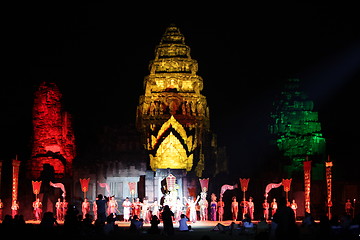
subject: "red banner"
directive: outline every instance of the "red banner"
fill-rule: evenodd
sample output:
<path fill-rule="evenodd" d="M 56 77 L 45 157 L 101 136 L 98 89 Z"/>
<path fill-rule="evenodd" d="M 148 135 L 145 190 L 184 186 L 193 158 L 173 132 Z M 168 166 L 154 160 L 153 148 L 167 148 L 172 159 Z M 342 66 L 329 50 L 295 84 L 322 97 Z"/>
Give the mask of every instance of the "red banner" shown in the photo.
<path fill-rule="evenodd" d="M 135 192 L 137 184 L 136 182 L 128 182 L 128 185 L 130 190 L 130 194 L 133 195 L 135 194 Z"/>
<path fill-rule="evenodd" d="M 271 183 L 267 185 L 265 191 L 265 195 L 263 195 L 267 198 L 268 197 L 268 193 L 269 193 L 271 189 L 280 187 L 282 184 L 282 182 L 278 183 Z"/>
<path fill-rule="evenodd" d="M 17 201 L 18 193 L 18 181 L 19 173 L 20 161 L 16 159 L 13 159 L 12 161 L 13 171 L 12 188 L 12 202 Z"/>
<path fill-rule="evenodd" d="M 285 192 L 289 192 L 291 188 L 291 185 L 292 179 L 282 179 L 282 182 L 284 189 Z"/>
<path fill-rule="evenodd" d="M 244 179 L 240 178 L 240 183 L 242 191 L 245 192 L 248 190 L 248 186 L 250 178 L 246 178 L 248 179 L 244 178 Z"/>
<path fill-rule="evenodd" d="M 89 186 L 90 178 L 84 179 L 86 178 L 82 179 L 80 178 L 81 189 L 84 193 L 88 191 L 89 189 L 88 184 Z"/>
<path fill-rule="evenodd" d="M 36 195 L 40 193 L 40 192 L 42 181 L 32 181 L 33 194 L 34 193 Z"/>
<path fill-rule="evenodd" d="M 201 189 L 203 192 L 207 192 L 208 188 L 209 180 L 209 178 L 204 178 L 206 179 L 199 179 L 201 187 Z"/>
<path fill-rule="evenodd" d="M 311 161 L 305 161 L 303 162 L 304 172 L 304 189 L 305 207 L 305 211 L 308 213 L 310 213 L 310 197 L 311 179 Z"/>
<path fill-rule="evenodd" d="M 220 196 L 223 197 L 224 192 L 228 190 L 232 190 L 238 187 L 236 183 L 235 185 L 224 185 L 221 187 Z"/>

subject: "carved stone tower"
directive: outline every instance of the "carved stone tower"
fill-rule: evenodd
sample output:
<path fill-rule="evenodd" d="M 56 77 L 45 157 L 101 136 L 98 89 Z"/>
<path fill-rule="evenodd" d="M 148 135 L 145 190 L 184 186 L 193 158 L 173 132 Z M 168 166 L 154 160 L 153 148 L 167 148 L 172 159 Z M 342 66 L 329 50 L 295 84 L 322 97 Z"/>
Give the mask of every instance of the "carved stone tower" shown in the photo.
<path fill-rule="evenodd" d="M 71 122 L 71 115 L 64 111 L 63 112 L 61 100 L 62 95 L 58 87 L 53 83 L 49 83 L 43 82 L 35 94 L 33 113 L 33 141 L 32 156 L 28 166 L 29 170 L 29 177 L 36 179 L 40 177 L 40 173 L 46 166 L 52 168 L 56 177 L 61 178 L 66 175 L 71 175 L 72 171 L 72 162 L 75 156 L 75 139 Z"/>
<path fill-rule="evenodd" d="M 144 146 L 148 152 L 150 161 L 150 166 L 153 171 L 160 169 L 186 169 L 186 171 L 195 171 L 197 176 L 201 176 L 204 169 L 204 156 L 202 147 L 205 136 L 209 131 L 209 111 L 206 99 L 201 93 L 203 86 L 203 81 L 201 77 L 197 75 L 198 65 L 197 61 L 191 58 L 190 53 L 190 48 L 185 43 L 184 37 L 176 26 L 170 25 L 166 30 L 159 44 L 155 50 L 155 59 L 149 63 L 150 74 L 144 78 L 145 95 L 140 96 L 139 103 L 137 110 L 137 128 L 143 135 Z"/>

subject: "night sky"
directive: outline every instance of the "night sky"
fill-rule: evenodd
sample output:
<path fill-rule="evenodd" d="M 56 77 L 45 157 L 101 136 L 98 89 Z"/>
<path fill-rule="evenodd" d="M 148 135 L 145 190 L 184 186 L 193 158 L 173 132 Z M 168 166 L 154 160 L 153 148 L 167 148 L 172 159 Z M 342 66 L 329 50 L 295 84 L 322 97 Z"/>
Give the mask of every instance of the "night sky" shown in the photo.
<path fill-rule="evenodd" d="M 143 80 L 148 73 L 148 64 L 154 57 L 154 50 L 166 28 L 174 22 L 184 35 L 186 43 L 191 49 L 191 57 L 199 62 L 199 75 L 205 80 L 202 94 L 206 96 L 210 110 L 211 128 L 218 136 L 218 144 L 227 148 L 232 174 L 240 176 L 249 176 L 260 170 L 273 150 L 269 146 L 270 137 L 267 128 L 273 99 L 287 78 L 300 78 L 304 90 L 315 104 L 327 143 L 327 151 L 334 160 L 338 178 L 353 179 L 359 168 L 360 128 L 358 84 L 360 77 L 360 18 L 357 7 L 349 5 L 330 4 L 320 5 L 311 4 L 261 5 L 246 6 L 241 4 L 234 6 L 211 6 L 206 9 L 193 10 L 190 5 L 153 10 L 157 6 L 141 11 L 133 6 L 94 4 L 80 6 L 48 5 L 9 6 L 5 11 L 2 34 L 5 65 L 0 88 L 1 132 L 0 159 L 7 160 L 18 154 L 21 160 L 28 158 L 31 145 L 31 116 L 33 95 L 41 81 L 52 81 L 57 83 L 63 95 L 66 110 L 73 115 L 79 155 L 92 145 L 94 133 L 104 125 L 119 126 L 134 122 L 139 96 L 143 94 Z"/>

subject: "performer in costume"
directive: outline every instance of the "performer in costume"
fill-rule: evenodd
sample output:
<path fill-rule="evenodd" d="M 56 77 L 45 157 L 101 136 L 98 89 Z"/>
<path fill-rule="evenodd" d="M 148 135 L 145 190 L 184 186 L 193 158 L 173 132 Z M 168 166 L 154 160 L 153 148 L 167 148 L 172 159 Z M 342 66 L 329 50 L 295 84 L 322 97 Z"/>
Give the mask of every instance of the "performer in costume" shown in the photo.
<path fill-rule="evenodd" d="M 18 214 L 19 206 L 19 205 L 16 200 L 14 200 L 11 207 L 12 213 L 12 218 L 13 218 Z"/>
<path fill-rule="evenodd" d="M 140 218 L 141 207 L 141 203 L 139 198 L 136 198 L 132 205 L 132 210 L 133 214 L 132 214 L 133 216 L 136 215 Z"/>
<path fill-rule="evenodd" d="M 63 209 L 62 208 L 63 218 L 65 218 L 63 217 L 67 214 L 68 204 L 68 203 L 64 197 L 62 205 Z"/>
<path fill-rule="evenodd" d="M 221 196 L 217 204 L 218 208 L 218 211 L 219 221 L 223 221 L 224 207 L 225 205 L 222 199 L 222 198 Z"/>
<path fill-rule="evenodd" d="M 96 221 L 98 216 L 97 215 L 97 210 L 98 210 L 96 202 L 98 199 L 98 198 L 97 196 L 94 202 L 93 201 L 93 206 L 92 210 L 94 215 L 94 221 Z"/>
<path fill-rule="evenodd" d="M 159 214 L 160 216 L 159 211 L 159 205 L 157 200 L 154 200 L 153 204 L 151 204 L 151 213 L 154 217 L 154 215 L 157 216 L 158 220 L 159 218 Z"/>
<path fill-rule="evenodd" d="M 254 218 L 254 204 L 253 199 L 254 198 L 250 197 L 248 203 L 247 201 L 248 207 L 248 212 L 251 220 L 255 219 Z"/>
<path fill-rule="evenodd" d="M 64 203 L 62 203 L 60 198 L 58 198 L 58 200 L 55 205 L 56 213 L 56 219 L 59 221 L 63 221 L 63 213 L 62 211 L 63 209 L 62 204 Z"/>
<path fill-rule="evenodd" d="M 117 214 L 118 210 L 118 205 L 117 201 L 116 201 L 114 196 L 112 196 L 108 202 L 108 215 L 114 214 L 112 215 L 115 216 Z"/>
<path fill-rule="evenodd" d="M 212 192 L 211 198 L 212 202 L 211 200 L 210 207 L 210 219 L 211 221 L 215 221 L 217 220 L 216 216 L 217 210 L 217 204 L 216 199 L 217 199 L 215 194 L 213 193 Z"/>
<path fill-rule="evenodd" d="M 347 215 L 351 215 L 352 213 L 351 212 L 353 208 L 352 204 L 350 200 L 351 199 L 347 199 L 347 202 L 345 204 L 345 211 Z"/>
<path fill-rule="evenodd" d="M 2 201 L 0 198 L 0 218 L 2 221 L 3 217 L 3 208 L 4 206 Z"/>
<path fill-rule="evenodd" d="M 123 213 L 124 217 L 124 221 L 127 222 L 129 221 L 131 210 L 131 204 L 132 206 L 131 202 L 130 202 L 128 197 L 126 197 L 126 198 L 122 204 L 123 208 L 124 208 Z"/>
<path fill-rule="evenodd" d="M 199 202 L 200 210 L 200 221 L 207 221 L 208 217 L 208 205 L 209 205 L 207 200 L 206 199 L 206 192 L 201 192 L 201 198 Z"/>
<path fill-rule="evenodd" d="M 267 199 L 265 199 L 262 205 L 263 207 L 263 211 L 264 219 L 267 221 L 269 217 L 269 202 L 268 204 Z"/>
<path fill-rule="evenodd" d="M 33 202 L 34 215 L 36 220 L 39 221 L 41 220 L 41 215 L 42 211 L 41 207 L 42 209 L 42 204 L 39 198 L 36 198 L 36 201 Z"/>
<path fill-rule="evenodd" d="M 232 202 L 231 207 L 232 217 L 233 221 L 236 221 L 238 216 L 238 209 L 239 205 L 237 201 L 235 196 L 232 197 Z"/>
<path fill-rule="evenodd" d="M 85 198 L 83 204 L 82 202 L 82 207 L 83 219 L 85 219 L 87 213 L 88 214 L 90 211 L 90 203 L 87 198 Z"/>
<path fill-rule="evenodd" d="M 271 207 L 272 211 L 271 209 L 272 213 L 271 211 L 272 218 L 273 217 L 277 210 L 277 203 L 275 197 L 271 203 Z"/>
<path fill-rule="evenodd" d="M 189 211 L 190 212 L 189 215 L 189 220 L 193 222 L 194 224 L 197 220 L 196 207 L 196 205 L 199 200 L 200 196 L 198 196 L 195 201 L 189 197 L 189 199 L 184 198 L 186 201 L 188 205 Z"/>
<path fill-rule="evenodd" d="M 145 223 L 149 223 L 150 221 L 150 214 L 149 210 L 150 206 L 148 202 L 148 199 L 144 198 L 143 201 L 143 203 L 141 203 L 141 217 L 144 221 Z"/>
<path fill-rule="evenodd" d="M 291 205 L 290 206 L 291 208 L 294 212 L 295 220 L 296 218 L 297 204 L 295 201 L 295 199 L 293 199 Z"/>
<path fill-rule="evenodd" d="M 248 214 L 248 203 L 244 197 L 240 204 L 240 206 L 242 210 L 242 219 L 245 219 L 245 215 Z"/>
<path fill-rule="evenodd" d="M 183 204 L 180 198 L 178 197 L 176 201 L 176 203 L 173 208 L 174 208 L 175 214 L 174 212 L 175 217 L 175 221 L 179 221 L 181 218 L 182 211 L 183 205 Z"/>

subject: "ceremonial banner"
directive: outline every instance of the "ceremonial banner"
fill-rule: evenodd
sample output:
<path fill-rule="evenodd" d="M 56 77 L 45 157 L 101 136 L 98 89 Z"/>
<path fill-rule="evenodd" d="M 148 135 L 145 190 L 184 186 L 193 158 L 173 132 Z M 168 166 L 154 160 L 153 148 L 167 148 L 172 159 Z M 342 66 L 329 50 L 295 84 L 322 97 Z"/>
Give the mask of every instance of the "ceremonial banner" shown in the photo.
<path fill-rule="evenodd" d="M 37 199 L 37 196 L 40 192 L 42 181 L 32 181 L 32 184 L 33 192 L 36 196 Z"/>
<path fill-rule="evenodd" d="M 101 188 L 105 188 L 107 193 L 108 193 L 109 196 L 110 194 L 110 188 L 108 184 L 106 183 L 102 183 L 98 182 L 98 183 Z"/>
<path fill-rule="evenodd" d="M 81 189 L 84 193 L 88 191 L 89 188 L 88 187 L 90 180 L 90 178 L 84 179 L 86 178 L 82 179 L 80 178 Z"/>
<path fill-rule="evenodd" d="M 331 169 L 333 165 L 332 161 L 330 161 L 330 157 L 328 157 L 328 161 L 326 163 L 325 161 L 326 170 L 326 174 L 327 192 L 327 198 L 328 214 L 328 218 L 331 219 L 331 214 L 332 200 L 332 173 Z"/>
<path fill-rule="evenodd" d="M 236 184 L 234 185 L 224 185 L 221 187 L 220 196 L 221 197 L 223 197 L 224 192 L 228 190 L 232 190 L 238 187 L 238 185 Z"/>
<path fill-rule="evenodd" d="M 137 184 L 136 182 L 128 182 L 128 185 L 130 190 L 130 194 L 131 196 L 135 195 L 135 192 Z"/>
<path fill-rule="evenodd" d="M 208 190 L 209 178 L 205 178 L 203 179 L 199 179 L 200 185 L 201 185 L 201 189 L 203 192 L 207 192 Z"/>
<path fill-rule="evenodd" d="M 64 185 L 61 183 L 52 183 L 51 181 L 49 182 L 50 186 L 51 186 L 55 188 L 60 188 L 63 192 L 62 196 L 65 200 L 66 194 L 66 193 Z"/>
<path fill-rule="evenodd" d="M 13 159 L 12 161 L 13 171 L 12 188 L 12 202 L 17 201 L 18 193 L 18 181 L 19 173 L 20 161 L 16 159 Z"/>
<path fill-rule="evenodd" d="M 86 192 L 88 191 L 89 187 L 90 178 L 84 179 L 86 178 L 82 179 L 80 178 L 81 190 L 83 191 L 84 195 L 84 200 L 86 197 Z"/>
<path fill-rule="evenodd" d="M 240 178 L 240 182 L 242 191 L 245 192 L 248 190 L 248 186 L 250 178 L 246 179 L 245 177 L 244 179 Z"/>
<path fill-rule="evenodd" d="M 280 187 L 281 185 L 282 187 L 282 182 L 278 183 L 271 183 L 267 185 L 265 191 L 265 195 L 264 195 L 266 199 L 268 197 L 268 193 L 272 190 L 271 189 Z"/>
<path fill-rule="evenodd" d="M 305 206 L 305 212 L 310 213 L 310 197 L 311 179 L 311 161 L 305 161 L 303 162 L 304 166 L 304 188 Z"/>
<path fill-rule="evenodd" d="M 171 174 L 169 174 L 166 178 L 166 187 L 168 191 L 171 191 L 175 189 L 176 177 Z"/>
<path fill-rule="evenodd" d="M 284 186 L 284 190 L 285 192 L 289 192 L 291 188 L 291 185 L 292 179 L 282 179 L 282 185 Z"/>

